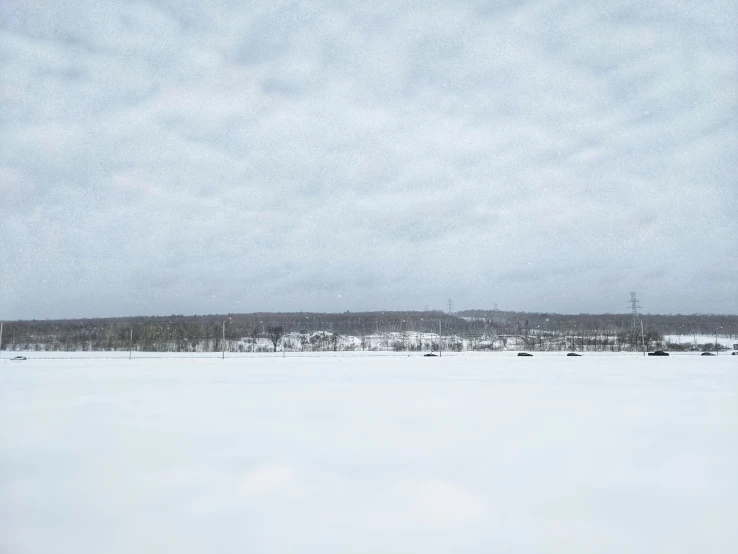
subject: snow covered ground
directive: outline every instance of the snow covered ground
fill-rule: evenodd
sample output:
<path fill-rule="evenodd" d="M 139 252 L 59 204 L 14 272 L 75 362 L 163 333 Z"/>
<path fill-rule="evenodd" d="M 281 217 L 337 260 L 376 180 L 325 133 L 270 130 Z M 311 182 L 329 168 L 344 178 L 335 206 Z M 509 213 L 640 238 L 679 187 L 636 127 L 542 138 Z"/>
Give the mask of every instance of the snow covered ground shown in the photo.
<path fill-rule="evenodd" d="M 708 344 L 714 344 L 716 339 L 715 335 L 707 335 L 692 334 L 688 335 L 665 335 L 664 337 L 665 341 L 680 344 L 695 344 L 699 345 Z M 732 351 L 734 344 L 738 344 L 738 338 L 733 338 L 722 336 L 718 336 L 716 342 Z"/>
<path fill-rule="evenodd" d="M 25 362 L 0 361 L 0 551 L 10 553 L 323 553 L 490 553 L 733 553 L 738 547 L 738 357 L 604 355 L 580 357 L 464 354 L 439 358 L 374 356 L 147 359 L 30 359 Z"/>

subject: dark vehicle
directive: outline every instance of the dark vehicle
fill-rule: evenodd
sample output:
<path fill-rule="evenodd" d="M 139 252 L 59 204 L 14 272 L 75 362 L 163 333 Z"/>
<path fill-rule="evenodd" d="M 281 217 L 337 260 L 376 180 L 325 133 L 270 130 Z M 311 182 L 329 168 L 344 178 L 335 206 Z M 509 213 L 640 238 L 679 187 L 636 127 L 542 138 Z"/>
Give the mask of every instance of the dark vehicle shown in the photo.
<path fill-rule="evenodd" d="M 28 359 L 24 356 L 19 356 L 21 355 L 11 358 L 11 361 L 24 361 Z"/>
<path fill-rule="evenodd" d="M 428 353 L 424 354 L 424 357 L 434 357 L 438 356 L 434 353 Z"/>
<path fill-rule="evenodd" d="M 716 355 L 710 352 L 704 352 L 700 355 L 703 356 L 713 356 Z"/>
<path fill-rule="evenodd" d="M 738 355 L 738 351 L 733 351 L 731 355 Z"/>
<path fill-rule="evenodd" d="M 519 352 L 517 355 L 520 357 L 528 357 L 533 356 L 532 354 L 525 352 Z"/>
<path fill-rule="evenodd" d="M 650 352 L 649 351 L 648 356 L 669 356 L 669 353 L 666 352 L 662 350 L 657 350 L 654 352 Z"/>
<path fill-rule="evenodd" d="M 581 355 L 577 353 L 572 352 L 567 354 L 568 357 L 580 357 Z"/>

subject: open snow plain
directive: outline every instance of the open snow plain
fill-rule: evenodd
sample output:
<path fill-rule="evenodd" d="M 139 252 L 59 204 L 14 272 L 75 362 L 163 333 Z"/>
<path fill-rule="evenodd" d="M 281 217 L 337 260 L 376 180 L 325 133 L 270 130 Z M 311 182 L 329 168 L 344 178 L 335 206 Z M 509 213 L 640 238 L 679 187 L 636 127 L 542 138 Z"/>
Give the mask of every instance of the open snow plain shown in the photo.
<path fill-rule="evenodd" d="M 0 551 L 10 553 L 348 553 L 502 552 L 507 553 L 734 553 L 738 545 L 738 357 L 604 355 L 569 358 L 553 355 L 519 359 L 510 354 L 467 355 L 442 357 L 279 357 L 212 359 L 33 359 L 23 362 L 0 361 Z"/>

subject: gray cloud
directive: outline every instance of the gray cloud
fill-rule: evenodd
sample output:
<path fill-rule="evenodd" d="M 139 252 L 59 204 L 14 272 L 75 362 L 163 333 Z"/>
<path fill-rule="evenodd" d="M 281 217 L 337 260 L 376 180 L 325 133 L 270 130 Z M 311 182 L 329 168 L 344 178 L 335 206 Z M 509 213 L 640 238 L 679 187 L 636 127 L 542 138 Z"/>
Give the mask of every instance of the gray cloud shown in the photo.
<path fill-rule="evenodd" d="M 738 312 L 737 136 L 738 94 L 737 6 L 729 1 L 640 2 L 365 2 L 351 6 L 338 2 L 190 3 L 185 9 L 180 2 L 7 2 L 2 4 L 0 146 L 0 318 L 278 310 L 344 310 L 440 307 L 448 296 L 460 306 L 572 311 L 618 311 L 631 290 L 638 290 L 648 312 Z"/>

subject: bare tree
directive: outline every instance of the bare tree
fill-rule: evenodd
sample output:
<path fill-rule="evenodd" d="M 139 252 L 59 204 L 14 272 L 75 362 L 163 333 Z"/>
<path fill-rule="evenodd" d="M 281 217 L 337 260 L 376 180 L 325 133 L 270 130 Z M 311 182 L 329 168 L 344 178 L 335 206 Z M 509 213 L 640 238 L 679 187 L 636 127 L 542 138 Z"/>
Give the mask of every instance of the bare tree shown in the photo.
<path fill-rule="evenodd" d="M 271 326 L 267 328 L 267 334 L 269 338 L 272 342 L 274 347 L 274 352 L 278 351 L 277 350 L 277 345 L 280 340 L 284 334 L 284 326 Z"/>

